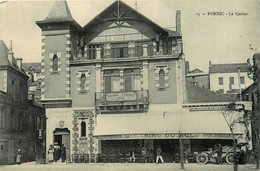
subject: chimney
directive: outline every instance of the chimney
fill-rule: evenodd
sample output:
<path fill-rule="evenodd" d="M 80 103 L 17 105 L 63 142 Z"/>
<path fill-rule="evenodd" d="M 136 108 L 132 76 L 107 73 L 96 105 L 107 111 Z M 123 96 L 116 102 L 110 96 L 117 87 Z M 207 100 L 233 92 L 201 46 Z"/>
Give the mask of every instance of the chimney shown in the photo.
<path fill-rule="evenodd" d="M 23 58 L 16 58 L 17 62 L 17 64 L 20 70 L 21 69 L 22 71 L 22 62 Z"/>
<path fill-rule="evenodd" d="M 11 64 L 13 64 L 14 61 L 13 60 L 14 52 L 12 50 L 12 41 L 11 39 L 10 44 L 9 50 L 7 54 L 8 54 L 8 59 Z"/>
<path fill-rule="evenodd" d="M 210 59 L 209 61 L 209 67 L 213 66 L 212 65 L 212 63 Z"/>
<path fill-rule="evenodd" d="M 181 12 L 182 11 L 178 10 L 176 12 L 176 31 L 177 33 L 181 33 Z"/>

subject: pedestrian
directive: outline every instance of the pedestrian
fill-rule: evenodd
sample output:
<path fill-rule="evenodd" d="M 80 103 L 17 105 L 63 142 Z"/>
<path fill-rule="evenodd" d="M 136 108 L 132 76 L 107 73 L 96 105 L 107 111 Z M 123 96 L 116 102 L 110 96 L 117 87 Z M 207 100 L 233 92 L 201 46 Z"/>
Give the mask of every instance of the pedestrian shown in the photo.
<path fill-rule="evenodd" d="M 135 162 L 136 159 L 134 149 L 133 147 L 131 154 L 130 152 L 130 162 Z"/>
<path fill-rule="evenodd" d="M 65 144 L 62 144 L 61 151 L 61 156 L 62 162 L 65 162 L 66 160 L 66 149 L 64 145 Z"/>
<path fill-rule="evenodd" d="M 21 164 L 21 155 L 22 157 L 21 149 L 18 149 L 16 156 L 16 164 Z"/>
<path fill-rule="evenodd" d="M 57 162 L 60 158 L 60 147 L 56 141 L 54 144 L 54 161 Z"/>
<path fill-rule="evenodd" d="M 163 164 L 164 162 L 164 161 L 162 157 L 162 151 L 160 147 L 160 145 L 157 149 L 156 154 L 157 158 L 156 156 L 156 164 L 158 164 L 159 160 L 160 159 Z"/>
<path fill-rule="evenodd" d="M 222 145 L 220 144 L 218 144 L 217 151 L 217 160 L 218 164 L 222 164 Z"/>
<path fill-rule="evenodd" d="M 48 150 L 48 162 L 52 163 L 54 159 L 53 155 L 54 157 L 54 150 L 53 145 L 50 145 L 49 149 Z"/>

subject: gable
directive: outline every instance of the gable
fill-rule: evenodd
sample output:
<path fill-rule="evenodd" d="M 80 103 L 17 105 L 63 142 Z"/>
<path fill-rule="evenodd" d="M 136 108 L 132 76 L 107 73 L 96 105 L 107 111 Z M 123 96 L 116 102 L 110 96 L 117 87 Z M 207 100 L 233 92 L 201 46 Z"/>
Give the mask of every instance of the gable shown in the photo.
<path fill-rule="evenodd" d="M 127 23 L 121 24 L 123 25 L 119 27 L 114 23 L 107 28 L 107 29 L 103 31 L 99 34 L 92 40 L 91 39 L 90 43 L 105 42 L 111 42 L 124 41 L 141 40 L 145 40 L 149 39 L 147 36 L 137 30 L 138 29 L 133 28 Z"/>
<path fill-rule="evenodd" d="M 87 43 L 91 41 L 96 37 L 113 25 L 119 27 L 124 27 L 133 28 L 150 39 L 157 39 L 161 35 L 168 35 L 168 32 L 140 13 L 121 1 L 116 1 L 113 3 L 103 11 L 99 14 L 87 24 L 83 27 L 85 35 L 85 42 Z"/>

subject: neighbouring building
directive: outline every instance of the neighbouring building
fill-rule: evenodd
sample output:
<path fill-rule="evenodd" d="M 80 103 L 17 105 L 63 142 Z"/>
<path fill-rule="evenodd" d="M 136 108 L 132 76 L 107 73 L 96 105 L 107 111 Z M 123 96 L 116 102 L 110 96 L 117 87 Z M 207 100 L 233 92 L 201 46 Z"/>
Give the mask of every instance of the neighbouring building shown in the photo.
<path fill-rule="evenodd" d="M 248 78 L 247 74 L 248 70 L 249 67 L 247 63 L 242 63 L 222 64 L 212 64 L 210 60 L 209 65 L 209 70 L 210 90 L 213 91 L 217 91 L 221 93 L 230 94 L 241 94 L 241 91 L 246 88 L 254 82 L 252 80 Z"/>
<path fill-rule="evenodd" d="M 43 137 L 39 137 L 38 131 L 45 129 L 45 123 L 46 119 L 45 114 L 45 109 L 39 104 L 31 100 L 28 100 L 28 90 L 27 83 L 28 77 L 24 70 L 22 66 L 22 58 L 14 58 L 14 53 L 12 50 L 12 46 L 8 49 L 5 44 L 1 39 L 0 42 L 0 164 L 11 164 L 15 162 L 15 157 L 18 149 L 21 149 L 22 153 L 22 162 L 32 161 L 35 160 L 37 148 L 45 151 L 45 141 Z"/>
<path fill-rule="evenodd" d="M 186 79 L 191 82 L 195 86 L 201 87 L 207 89 L 209 89 L 209 75 L 208 73 L 204 73 L 204 72 L 198 69 L 193 69 L 195 70 L 189 71 L 186 75 Z"/>
<path fill-rule="evenodd" d="M 41 97 L 41 63 L 23 63 L 23 68 L 26 73 L 29 77 L 28 82 L 28 96 L 29 100 L 33 100 L 39 102 Z"/>
<path fill-rule="evenodd" d="M 164 152 L 164 158 L 166 162 L 172 162 L 175 153 L 178 153 L 179 139 L 179 132 L 181 133 L 186 153 L 192 153 L 212 147 L 216 143 L 232 145 L 232 137 L 230 131 L 221 113 L 222 108 L 227 106 L 230 98 L 193 85 L 185 80 L 185 59 L 183 53 L 183 47 L 181 29 L 181 14 L 179 9 L 176 13 L 176 31 L 163 28 L 123 2 L 118 0 L 111 4 L 83 27 L 82 27 L 73 19 L 66 1 L 56 1 L 45 20 L 35 22 L 42 29 L 41 90 L 41 102 L 46 109 L 47 120 L 46 143 L 47 148 L 56 142 L 60 145 L 64 144 L 67 150 L 67 158 L 73 160 L 78 155 L 88 155 L 92 159 L 96 156 L 110 154 L 110 156 L 127 156 L 134 149 L 137 155 L 141 154 L 141 150 L 144 146 L 148 151 L 155 150 L 159 144 Z M 240 127 L 235 130 L 236 141 L 245 141 L 244 129 Z M 243 108 L 237 115 L 241 116 L 244 110 Z"/>
<path fill-rule="evenodd" d="M 242 100 L 246 101 L 250 101 L 252 104 L 252 111 L 250 115 L 252 124 L 252 142 L 255 146 L 258 142 L 259 144 L 260 136 L 260 114 L 259 109 L 260 111 L 259 104 L 259 89 L 258 80 L 260 79 L 259 75 L 260 75 L 258 72 L 260 67 L 260 55 L 259 53 L 255 53 L 257 54 L 254 54 L 253 59 L 254 63 L 252 67 L 250 67 L 251 71 L 250 69 L 251 74 L 249 74 L 249 76 L 254 82 L 248 87 L 242 91 Z"/>

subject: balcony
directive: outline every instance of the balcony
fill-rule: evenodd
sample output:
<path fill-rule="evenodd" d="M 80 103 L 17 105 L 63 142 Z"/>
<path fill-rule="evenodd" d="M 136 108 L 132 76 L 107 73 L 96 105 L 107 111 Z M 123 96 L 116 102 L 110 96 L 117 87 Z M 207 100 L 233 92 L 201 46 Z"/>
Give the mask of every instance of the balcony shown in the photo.
<path fill-rule="evenodd" d="M 143 112 L 148 110 L 149 99 L 149 95 L 148 91 L 133 91 L 129 92 L 120 92 L 100 93 L 96 93 L 95 96 L 96 110 L 102 113 L 106 113 L 133 112 Z"/>

